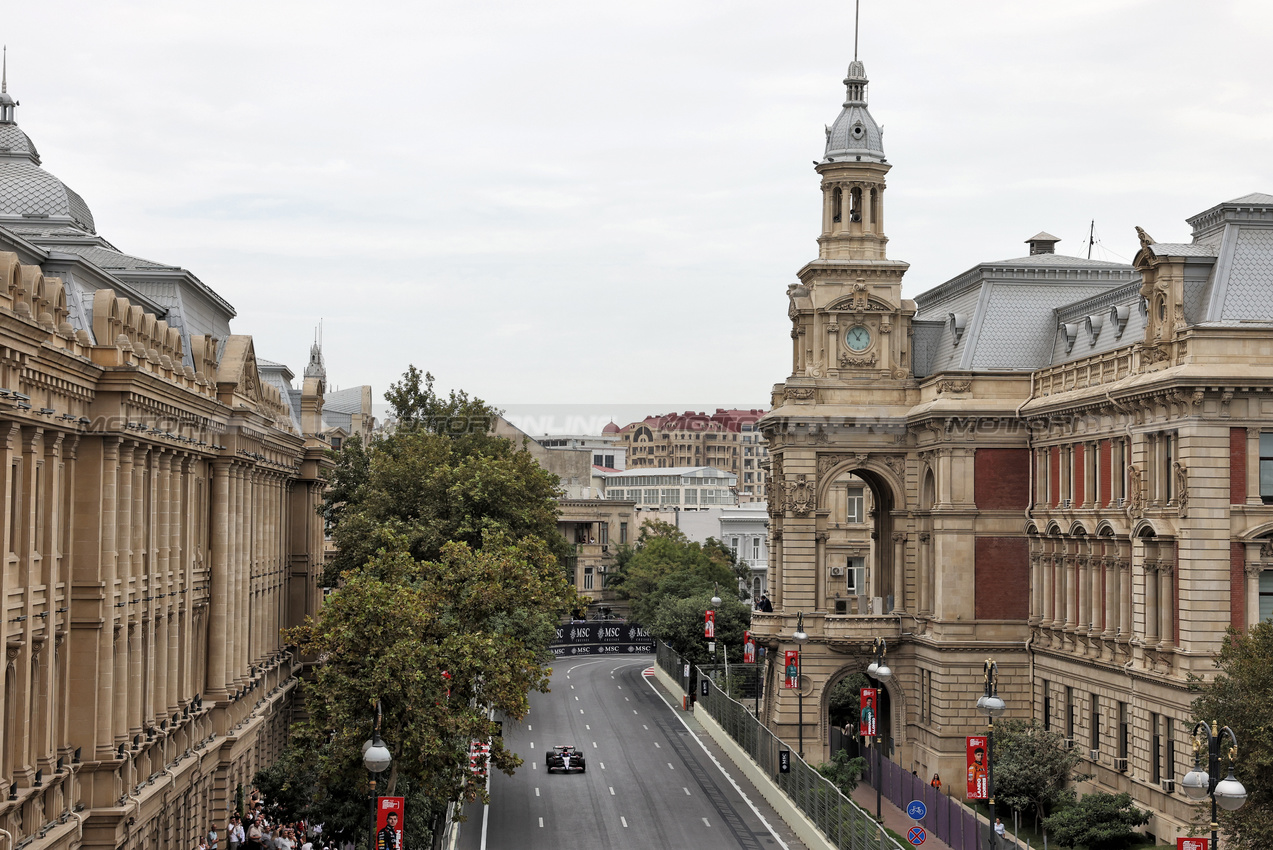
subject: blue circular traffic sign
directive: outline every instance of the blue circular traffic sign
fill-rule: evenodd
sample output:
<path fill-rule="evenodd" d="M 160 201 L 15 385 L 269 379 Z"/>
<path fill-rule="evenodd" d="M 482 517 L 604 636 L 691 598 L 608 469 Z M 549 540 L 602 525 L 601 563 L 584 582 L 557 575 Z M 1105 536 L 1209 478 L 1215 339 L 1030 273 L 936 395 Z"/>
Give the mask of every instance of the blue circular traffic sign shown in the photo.
<path fill-rule="evenodd" d="M 919 826 L 914 826 L 908 833 L 907 838 L 910 843 L 915 846 L 919 846 L 926 840 L 926 833 L 923 827 Z"/>
<path fill-rule="evenodd" d="M 923 819 L 926 815 L 926 805 L 920 800 L 913 800 L 907 805 L 906 812 L 910 818 L 917 821 Z"/>

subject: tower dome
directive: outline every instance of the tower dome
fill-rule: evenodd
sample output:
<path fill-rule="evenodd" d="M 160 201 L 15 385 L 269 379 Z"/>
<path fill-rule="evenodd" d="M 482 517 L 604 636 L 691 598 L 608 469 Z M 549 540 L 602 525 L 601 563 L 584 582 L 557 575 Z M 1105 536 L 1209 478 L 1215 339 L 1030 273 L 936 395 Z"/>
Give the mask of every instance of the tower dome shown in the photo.
<path fill-rule="evenodd" d="M 7 67 L 0 75 L 0 223 L 16 219 L 23 221 L 63 221 L 91 234 L 95 233 L 94 218 L 83 198 L 54 176 L 40 167 L 40 156 L 30 138 L 19 128 L 14 119 L 14 111 L 18 103 L 7 93 Z"/>
<path fill-rule="evenodd" d="M 868 85 L 864 64 L 855 58 L 850 64 L 844 83 L 846 87 L 846 98 L 841 112 L 832 125 L 826 129 L 827 141 L 823 162 L 852 161 L 884 162 L 885 158 L 882 143 L 882 130 L 870 114 L 867 107 Z"/>

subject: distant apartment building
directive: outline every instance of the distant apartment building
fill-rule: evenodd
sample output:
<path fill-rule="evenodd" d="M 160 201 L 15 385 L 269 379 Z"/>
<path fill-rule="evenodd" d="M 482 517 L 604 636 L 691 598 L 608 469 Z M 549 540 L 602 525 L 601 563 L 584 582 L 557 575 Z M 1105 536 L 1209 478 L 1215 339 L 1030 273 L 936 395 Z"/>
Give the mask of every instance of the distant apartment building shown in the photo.
<path fill-rule="evenodd" d="M 613 432 L 600 435 L 547 435 L 535 439 L 540 446 L 553 451 L 588 451 L 591 456 L 592 465 L 608 470 L 622 470 L 626 468 L 626 449 L 619 444 L 619 439 Z"/>
<path fill-rule="evenodd" d="M 672 413 L 648 417 L 620 428 L 616 425 L 607 426 L 604 433 L 618 435 L 618 445 L 626 449 L 628 469 L 664 469 L 708 466 L 733 473 L 737 478 L 738 502 L 760 501 L 763 497 L 766 473 L 762 464 L 767 461 L 768 451 L 763 437 L 755 428 L 755 424 L 764 414 L 765 410 L 719 409 L 713 414 L 698 412 Z"/>
<path fill-rule="evenodd" d="M 737 474 L 717 468 L 700 466 L 651 469 L 630 469 L 611 472 L 597 470 L 597 479 L 601 481 L 605 499 L 632 501 L 637 509 L 694 510 L 707 507 L 737 504 Z"/>

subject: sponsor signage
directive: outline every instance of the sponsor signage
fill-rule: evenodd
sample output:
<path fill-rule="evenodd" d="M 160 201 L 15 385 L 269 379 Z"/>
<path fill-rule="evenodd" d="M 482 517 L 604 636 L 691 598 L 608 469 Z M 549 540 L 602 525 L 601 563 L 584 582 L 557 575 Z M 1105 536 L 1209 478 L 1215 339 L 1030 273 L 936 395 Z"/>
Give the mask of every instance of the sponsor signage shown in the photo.
<path fill-rule="evenodd" d="M 860 711 L 859 734 L 864 737 L 872 737 L 877 735 L 877 724 L 878 688 L 861 688 L 860 693 Z"/>
<path fill-rule="evenodd" d="M 637 624 L 609 621 L 562 624 L 556 627 L 556 635 L 550 647 L 557 658 L 587 655 L 627 654 L 634 653 L 654 653 L 656 649 L 654 640 L 645 628 Z"/>
<path fill-rule="evenodd" d="M 966 740 L 967 778 L 967 786 L 966 795 L 968 799 L 987 800 L 989 795 L 988 790 L 988 739 L 984 736 L 968 736 Z"/>
<path fill-rule="evenodd" d="M 1209 850 L 1209 838 L 1179 837 L 1177 840 L 1177 850 Z"/>
<path fill-rule="evenodd" d="M 556 658 L 594 655 L 643 653 L 653 653 L 657 650 L 652 640 L 645 643 L 611 644 L 597 645 L 561 646 L 550 647 Z"/>
<path fill-rule="evenodd" d="M 779 764 L 779 772 L 782 774 L 790 774 L 790 750 L 779 750 L 778 756 Z"/>
<path fill-rule="evenodd" d="M 700 680 L 701 692 L 701 696 L 706 697 L 709 695 L 709 680 L 705 678 Z"/>
<path fill-rule="evenodd" d="M 784 667 L 785 671 L 784 684 L 784 688 L 791 689 L 799 688 L 799 650 L 786 650 L 784 657 Z"/>
<path fill-rule="evenodd" d="M 403 835 L 405 815 L 404 797 L 378 797 L 376 809 L 377 824 L 376 829 L 376 850 L 402 850 L 404 846 Z"/>
<path fill-rule="evenodd" d="M 715 635 L 715 610 L 707 610 L 705 613 L 705 637 L 709 639 L 714 639 Z"/>
<path fill-rule="evenodd" d="M 756 661 L 756 645 L 755 640 L 750 631 L 744 631 L 743 658 L 743 662 L 749 664 L 754 664 Z"/>

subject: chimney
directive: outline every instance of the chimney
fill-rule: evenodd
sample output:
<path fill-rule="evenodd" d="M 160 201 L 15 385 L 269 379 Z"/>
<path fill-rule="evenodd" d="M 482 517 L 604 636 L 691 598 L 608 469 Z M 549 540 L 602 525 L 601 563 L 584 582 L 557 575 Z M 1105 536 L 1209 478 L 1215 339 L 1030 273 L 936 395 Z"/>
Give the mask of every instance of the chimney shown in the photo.
<path fill-rule="evenodd" d="M 1062 240 L 1042 230 L 1041 232 L 1030 238 L 1024 241 L 1030 246 L 1030 256 L 1055 253 L 1055 244 Z"/>

